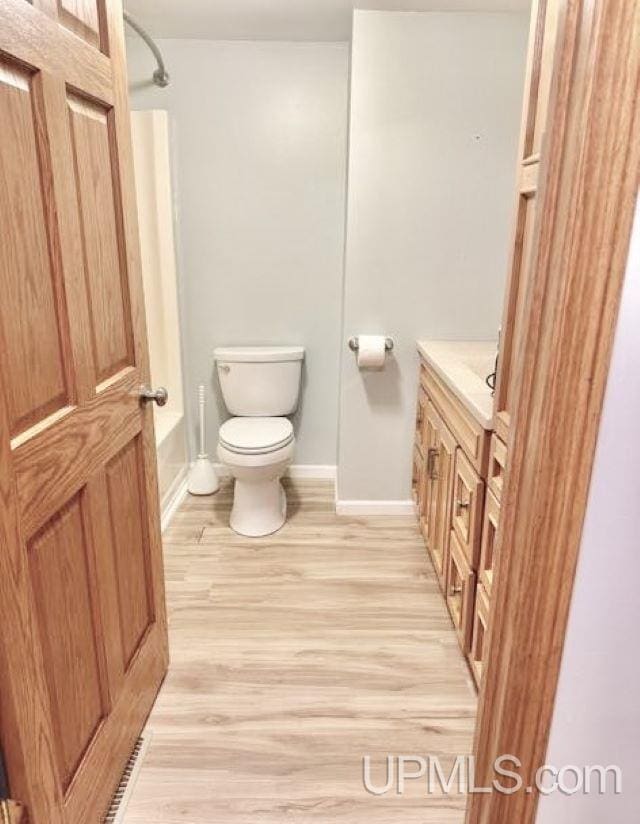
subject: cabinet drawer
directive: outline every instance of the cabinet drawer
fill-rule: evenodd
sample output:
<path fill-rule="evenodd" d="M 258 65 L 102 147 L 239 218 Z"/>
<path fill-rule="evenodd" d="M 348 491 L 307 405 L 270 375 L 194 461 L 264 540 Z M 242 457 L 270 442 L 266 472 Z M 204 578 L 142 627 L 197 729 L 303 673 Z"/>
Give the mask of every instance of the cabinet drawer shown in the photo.
<path fill-rule="evenodd" d="M 454 476 L 452 510 L 452 526 L 468 564 L 472 570 L 476 570 L 479 562 L 480 545 L 482 524 L 482 514 L 484 494 L 484 484 L 471 465 L 462 450 L 458 447 L 456 454 Z"/>
<path fill-rule="evenodd" d="M 476 590 L 476 594 L 474 610 L 471 650 L 469 654 L 469 661 L 476 685 L 479 688 L 481 681 L 486 652 L 486 646 L 490 606 L 489 598 L 482 585 L 479 583 Z"/>
<path fill-rule="evenodd" d="M 468 565 L 466 558 L 453 529 L 450 534 L 449 549 L 447 560 L 446 602 L 458 637 L 460 647 L 465 655 L 470 651 L 476 581 L 475 575 Z"/>
<path fill-rule="evenodd" d="M 491 595 L 495 557 L 496 538 L 498 529 L 500 506 L 498 501 L 489 489 L 486 497 L 484 517 L 478 578 L 489 597 Z"/>
<path fill-rule="evenodd" d="M 499 502 L 501 500 L 506 466 L 507 454 L 507 446 L 494 434 L 491 440 L 488 476 L 488 487 Z"/>

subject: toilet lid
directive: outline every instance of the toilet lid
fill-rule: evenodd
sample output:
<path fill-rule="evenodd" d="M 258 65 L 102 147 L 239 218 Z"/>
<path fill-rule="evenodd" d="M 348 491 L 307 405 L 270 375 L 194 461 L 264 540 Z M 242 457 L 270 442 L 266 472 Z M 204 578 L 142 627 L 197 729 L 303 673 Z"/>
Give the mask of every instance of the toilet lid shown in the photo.
<path fill-rule="evenodd" d="M 291 422 L 285 417 L 236 417 L 228 420 L 220 427 L 219 436 L 221 444 L 229 450 L 243 454 L 264 453 L 274 451 L 290 443 L 293 438 L 293 428 Z"/>

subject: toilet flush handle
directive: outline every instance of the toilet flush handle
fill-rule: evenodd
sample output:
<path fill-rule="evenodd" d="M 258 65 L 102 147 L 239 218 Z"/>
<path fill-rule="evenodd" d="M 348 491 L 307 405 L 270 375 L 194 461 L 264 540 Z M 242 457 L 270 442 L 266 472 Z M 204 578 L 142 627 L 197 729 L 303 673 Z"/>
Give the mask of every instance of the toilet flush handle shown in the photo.
<path fill-rule="evenodd" d="M 219 367 L 220 371 L 225 373 L 229 373 L 231 368 L 228 364 L 220 364 Z"/>

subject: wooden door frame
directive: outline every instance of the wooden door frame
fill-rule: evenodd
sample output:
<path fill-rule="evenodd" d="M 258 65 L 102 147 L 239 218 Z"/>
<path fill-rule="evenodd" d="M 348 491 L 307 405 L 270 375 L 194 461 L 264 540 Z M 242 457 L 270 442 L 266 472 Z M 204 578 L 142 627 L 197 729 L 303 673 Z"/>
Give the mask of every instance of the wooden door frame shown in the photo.
<path fill-rule="evenodd" d="M 503 753 L 519 757 L 524 787 L 533 786 L 535 773 L 545 760 L 596 443 L 626 265 L 640 169 L 640 6 L 636 0 L 562 0 L 538 211 L 532 251 L 532 276 L 526 299 L 526 326 L 516 383 L 516 401 L 508 448 L 508 464 L 502 502 L 487 663 L 481 688 L 474 750 L 476 787 L 490 786 L 495 777 L 494 760 Z M 466 824 L 533 824 L 540 794 L 523 790 L 512 795 L 470 793 Z"/>

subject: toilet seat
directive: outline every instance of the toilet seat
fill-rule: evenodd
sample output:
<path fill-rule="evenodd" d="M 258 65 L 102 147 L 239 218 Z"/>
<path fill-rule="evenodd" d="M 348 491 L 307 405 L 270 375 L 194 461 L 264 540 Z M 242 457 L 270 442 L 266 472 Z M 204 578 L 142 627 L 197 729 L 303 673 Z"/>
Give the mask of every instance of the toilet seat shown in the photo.
<path fill-rule="evenodd" d="M 219 431 L 220 446 L 232 453 L 240 455 L 263 455 L 278 451 L 292 442 L 294 438 L 293 426 L 287 418 L 281 417 L 234 417 L 222 424 Z"/>

